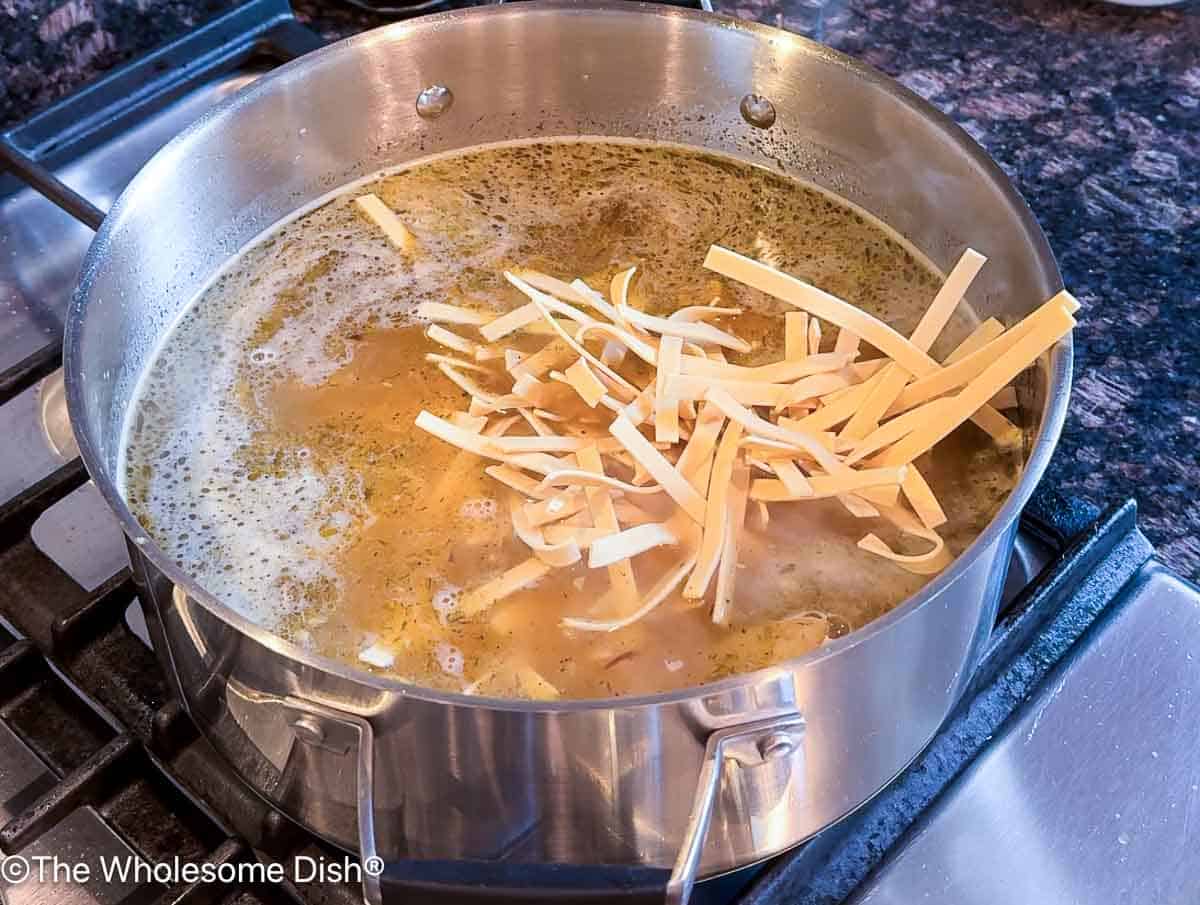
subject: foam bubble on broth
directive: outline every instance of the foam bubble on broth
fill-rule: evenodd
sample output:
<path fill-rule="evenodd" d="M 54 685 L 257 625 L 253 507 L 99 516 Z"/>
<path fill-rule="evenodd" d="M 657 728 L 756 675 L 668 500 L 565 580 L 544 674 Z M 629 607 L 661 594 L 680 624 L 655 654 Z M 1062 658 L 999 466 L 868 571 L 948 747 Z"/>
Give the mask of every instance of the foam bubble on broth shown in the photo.
<path fill-rule="evenodd" d="M 493 519 L 497 516 L 498 506 L 496 499 L 487 498 L 467 499 L 459 509 L 461 515 L 469 519 L 485 521 Z"/>
<path fill-rule="evenodd" d="M 701 612 L 665 608 L 644 623 L 602 638 L 565 636 L 557 623 L 562 614 L 594 616 L 607 586 L 603 571 L 572 566 L 505 602 L 480 623 L 463 623 L 456 610 L 463 592 L 529 555 L 513 536 L 501 488 L 482 474 L 482 462 L 414 431 L 411 421 L 421 407 L 442 415 L 463 407 L 464 395 L 422 359 L 426 351 L 446 352 L 426 339 L 412 309 L 425 300 L 504 310 L 522 301 L 499 277 L 504 266 L 526 265 L 602 288 L 619 267 L 639 265 L 636 302 L 656 314 L 687 304 L 756 305 L 728 326 L 757 347 L 744 364 L 779 357 L 778 303 L 751 296 L 699 267 L 709 243 L 717 242 L 752 253 L 850 300 L 908 333 L 935 292 L 939 278 L 886 229 L 821 191 L 731 159 L 660 145 L 562 141 L 514 143 L 418 162 L 369 186 L 418 237 L 421 253 L 403 259 L 351 205 L 357 190 L 342 193 L 274 228 L 221 272 L 169 334 L 142 383 L 127 428 L 123 466 L 128 503 L 157 542 L 216 596 L 256 622 L 332 656 L 358 663 L 360 650 L 378 643 L 396 657 L 388 671 L 432 686 L 497 694 L 531 694 L 492 677 L 511 657 L 532 664 L 567 696 L 643 693 L 691 684 L 784 659 L 884 613 L 925 583 L 853 548 L 862 526 L 831 501 L 773 509 L 769 532 L 750 536 L 740 588 L 759 602 L 740 627 L 718 630 Z M 942 499 L 955 501 L 945 540 L 956 554 L 978 535 L 1015 482 L 1019 465 L 966 428 L 935 450 L 923 470 Z M 760 620 L 810 610 L 832 613 L 825 623 L 765 624 Z M 952 347 L 974 324 L 965 307 L 939 344 Z M 647 553 L 645 574 L 652 577 L 659 561 Z"/>
<path fill-rule="evenodd" d="M 461 587 L 450 585 L 442 585 L 435 590 L 432 599 L 432 605 L 440 620 L 444 622 L 454 613 L 460 603 L 463 591 Z"/>
<path fill-rule="evenodd" d="M 232 452 L 250 444 L 254 430 L 250 414 L 235 401 L 246 393 L 239 362 L 243 354 L 239 338 L 256 323 L 250 309 L 229 311 L 226 331 L 205 330 L 206 312 L 196 306 L 187 313 L 176 330 L 189 341 L 178 344 L 148 372 L 140 391 L 126 449 L 155 450 L 152 458 L 125 457 L 125 495 L 145 526 L 167 553 L 183 566 L 201 575 L 205 588 L 254 621 L 271 626 L 304 603 L 296 587 L 336 586 L 338 578 L 325 559 L 336 546 L 336 532 L 364 514 L 360 477 L 341 467 L 319 472 L 308 463 L 308 450 L 300 447 L 290 453 L 295 465 L 284 475 L 249 471 L 233 462 Z M 169 405 L 178 416 L 162 418 L 162 405 Z M 255 592 L 264 587 L 279 589 L 272 596 Z M 251 351 L 250 361 L 262 364 Z"/>
<path fill-rule="evenodd" d="M 435 656 L 442 671 L 448 675 L 458 677 L 462 676 L 464 664 L 464 658 L 462 652 L 457 648 L 443 641 L 438 641 L 435 646 Z"/>

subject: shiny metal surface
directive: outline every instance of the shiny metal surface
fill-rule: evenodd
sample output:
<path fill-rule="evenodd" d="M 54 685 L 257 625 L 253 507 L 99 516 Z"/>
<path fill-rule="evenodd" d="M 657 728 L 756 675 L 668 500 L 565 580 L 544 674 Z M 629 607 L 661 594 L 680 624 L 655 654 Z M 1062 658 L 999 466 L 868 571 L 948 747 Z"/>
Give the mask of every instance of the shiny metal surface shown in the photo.
<path fill-rule="evenodd" d="M 709 735 L 691 813 L 681 841 L 679 853 L 666 886 L 665 905 L 686 905 L 698 875 L 710 826 L 724 783 L 738 783 L 751 789 L 754 798 L 780 809 L 797 796 L 791 789 L 792 783 L 802 783 L 804 779 L 803 740 L 804 718 L 795 712 L 786 712 L 780 716 L 718 730 Z M 772 815 L 769 810 L 761 819 L 771 820 Z"/>
<path fill-rule="evenodd" d="M 1024 531 L 1018 531 L 1012 547 L 1007 575 L 1000 602 L 1000 612 L 1004 613 L 1020 592 L 1028 585 L 1035 580 L 1042 570 L 1055 557 L 1055 551 L 1040 539 Z"/>
<path fill-rule="evenodd" d="M 10 499 L 49 474 L 62 464 L 62 459 L 49 445 L 45 431 L 42 426 L 40 385 L 33 385 L 0 407 L 0 503 Z"/>
<path fill-rule="evenodd" d="M 78 457 L 79 451 L 73 435 L 66 406 L 65 387 L 63 372 L 59 369 L 46 377 L 38 384 L 39 418 L 47 446 L 63 463 Z"/>
<path fill-rule="evenodd" d="M 958 905 L 1007 905 L 1014 902 L 1093 903 L 1144 903 L 1188 905 L 1200 899 L 1195 854 L 1200 846 L 1200 668 L 1200 590 L 1152 563 L 1128 584 L 1118 612 L 1048 678 L 1036 696 L 959 781 L 949 789 L 921 831 L 885 863 L 851 901 L 865 905 L 911 905 L 916 902 L 952 902 Z"/>
<path fill-rule="evenodd" d="M 118 523 L 94 484 L 89 481 L 43 512 L 32 525 L 31 534 L 34 544 L 86 591 L 92 591 L 129 564 L 128 551 Z"/>
<path fill-rule="evenodd" d="M 287 700 L 336 714 L 319 727 L 326 739 L 346 722 L 369 727 L 373 843 L 383 857 L 671 866 L 681 850 L 711 733 L 788 710 L 804 716 L 803 779 L 782 785 L 771 800 L 746 771 L 725 771 L 700 860 L 701 875 L 715 874 L 792 846 L 856 807 L 897 773 L 927 742 L 965 685 L 995 615 L 1019 509 L 1046 465 L 1065 412 L 1071 348 L 1061 344 L 1023 388 L 1023 403 L 1041 426 L 1022 482 L 993 524 L 949 570 L 894 613 L 795 662 L 700 688 L 642 699 L 547 703 L 497 701 L 440 693 L 380 678 L 294 648 L 220 605 L 142 534 L 114 488 L 114 473 L 127 401 L 160 338 L 213 271 L 264 228 L 339 184 L 430 152 L 529 135 L 598 134 L 663 139 L 710 147 L 811 179 L 884 218 L 943 268 L 970 242 L 993 257 L 973 301 L 978 312 L 1012 322 L 1057 289 L 1059 276 L 1040 230 L 997 168 L 949 121 L 884 77 L 820 46 L 776 30 L 661 7 L 520 5 L 469 10 L 407 22 L 365 34 L 284 66 L 212 113 L 156 156 L 119 199 L 88 253 L 67 322 L 67 397 L 84 461 L 127 532 L 155 643 L 196 723 L 257 790 L 313 830 L 350 849 L 369 839 L 360 815 L 361 771 L 355 746 L 313 745 L 311 725 L 297 736 Z M 433 121 L 419 117 L 412 99 L 434 82 L 454 91 L 454 106 Z M 768 131 L 747 125 L 738 106 L 748 92 L 770 97 L 778 118 Z"/>
<path fill-rule="evenodd" d="M 63 332 L 65 311 L 83 256 L 92 238 L 91 231 L 29 187 L 0 198 L 0 370 L 18 362 Z M 97 206 L 107 208 L 139 169 L 159 148 L 218 101 L 251 82 L 258 72 L 228 75 L 193 91 L 152 117 L 78 158 L 55 174 Z"/>

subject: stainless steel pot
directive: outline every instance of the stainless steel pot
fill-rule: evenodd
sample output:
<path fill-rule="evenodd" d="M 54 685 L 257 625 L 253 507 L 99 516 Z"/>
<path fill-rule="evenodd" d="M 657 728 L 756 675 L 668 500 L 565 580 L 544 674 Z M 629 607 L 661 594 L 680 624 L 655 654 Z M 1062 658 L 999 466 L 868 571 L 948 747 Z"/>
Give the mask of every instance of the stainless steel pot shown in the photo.
<path fill-rule="evenodd" d="M 118 493 L 115 470 L 129 398 L 158 343 L 211 274 L 264 228 L 342 183 L 429 153 L 515 137 L 583 134 L 664 139 L 712 148 L 796 174 L 835 191 L 890 223 L 942 268 L 969 243 L 992 258 L 972 301 L 979 312 L 1011 323 L 1059 288 L 1057 270 L 1040 229 L 1000 171 L 960 129 L 903 88 L 846 57 L 784 32 L 709 15 L 645 5 L 519 5 L 451 12 L 372 31 L 285 65 L 219 107 L 153 158 L 118 200 L 89 250 L 67 320 L 66 377 L 71 417 L 87 467 L 127 531 L 144 604 L 152 611 L 156 646 L 195 722 L 253 788 L 303 824 L 345 848 L 412 866 L 448 861 L 631 866 L 672 870 L 669 897 L 685 899 L 693 879 L 742 866 L 795 845 L 866 801 L 920 751 L 963 690 L 993 621 L 1019 511 L 1046 465 L 1064 418 L 1072 352 L 1065 341 L 1044 359 L 1021 392 L 1024 406 L 1040 424 L 1021 483 L 989 528 L 942 576 L 886 617 L 795 661 L 703 687 L 644 698 L 551 703 L 490 700 L 436 692 L 368 674 L 293 647 L 221 605 L 145 536 Z M 417 108 L 418 93 L 437 84 L 453 93 L 449 109 Z M 380 882 L 366 878 L 366 896 L 379 901 Z"/>

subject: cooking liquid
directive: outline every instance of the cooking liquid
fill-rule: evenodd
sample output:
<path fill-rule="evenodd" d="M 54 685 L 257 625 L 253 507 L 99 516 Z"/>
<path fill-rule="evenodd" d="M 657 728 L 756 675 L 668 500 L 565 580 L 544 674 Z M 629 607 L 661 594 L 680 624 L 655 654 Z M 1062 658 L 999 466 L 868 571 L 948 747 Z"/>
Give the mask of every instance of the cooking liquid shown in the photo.
<path fill-rule="evenodd" d="M 507 490 L 484 474 L 485 462 L 412 427 L 421 408 L 445 417 L 470 401 L 423 356 L 445 350 L 428 340 L 412 308 L 424 300 L 506 311 L 526 301 L 501 279 L 501 270 L 523 265 L 604 290 L 616 270 L 637 264 L 634 303 L 655 314 L 694 304 L 738 305 L 752 310 L 717 323 L 754 344 L 754 352 L 730 360 L 750 365 L 782 358 L 782 304 L 718 278 L 700 266 L 708 246 L 716 242 L 781 267 L 879 316 L 903 333 L 912 332 L 941 278 L 887 228 L 821 190 L 740 161 L 672 146 L 576 140 L 496 145 L 429 160 L 342 193 L 273 229 L 234 260 L 194 302 L 155 356 L 129 420 L 124 462 L 126 498 L 150 535 L 223 602 L 275 632 L 324 654 L 429 686 L 498 696 L 575 698 L 648 693 L 692 685 L 795 657 L 890 610 L 928 581 L 854 546 L 870 530 L 908 553 L 922 550 L 879 519 L 855 519 L 835 500 L 773 504 L 764 530 L 752 503 L 741 548 L 733 626 L 712 625 L 709 605 L 691 606 L 677 594 L 639 623 L 614 633 L 570 632 L 558 624 L 565 615 L 612 619 L 606 569 L 563 568 L 469 621 L 455 612 L 458 596 L 530 556 L 510 528 Z M 992 518 L 1019 475 L 1020 452 L 1003 452 L 969 423 L 917 462 L 951 519 L 940 531 L 955 554 L 965 548 Z M 379 196 L 417 236 L 421 251 L 405 259 L 350 201 L 367 190 Z M 669 547 L 634 559 L 639 588 L 647 590 L 679 554 Z M 942 357 L 975 325 L 970 311 L 960 310 L 932 351 Z M 501 344 L 531 351 L 547 341 L 544 337 L 510 337 Z M 837 331 L 826 324 L 828 351 Z M 477 339 L 469 326 L 450 329 Z"/>

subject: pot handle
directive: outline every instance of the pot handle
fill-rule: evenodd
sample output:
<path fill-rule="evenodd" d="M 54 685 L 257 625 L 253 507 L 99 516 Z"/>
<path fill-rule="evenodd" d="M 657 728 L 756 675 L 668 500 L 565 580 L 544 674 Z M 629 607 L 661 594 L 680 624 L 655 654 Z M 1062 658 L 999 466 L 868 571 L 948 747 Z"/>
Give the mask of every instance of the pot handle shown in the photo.
<path fill-rule="evenodd" d="M 691 813 L 681 846 L 666 887 L 665 905 L 686 905 L 696 881 L 710 824 L 717 805 L 727 765 L 735 765 L 752 777 L 754 768 L 801 755 L 805 721 L 798 712 L 793 711 L 756 722 L 737 724 L 712 732 L 708 738 Z"/>
<path fill-rule="evenodd" d="M 363 897 L 365 905 L 383 905 L 381 879 L 386 863 L 379 855 L 376 843 L 374 815 L 374 733 L 370 722 L 366 717 L 289 695 L 279 697 L 243 692 L 244 696 L 256 698 L 260 703 L 272 702 L 282 709 L 295 736 L 307 743 L 332 750 L 344 755 L 352 752 L 356 765 L 357 823 L 359 838 Z"/>
<path fill-rule="evenodd" d="M 802 767 L 804 719 L 794 708 L 754 722 L 735 723 L 712 731 L 708 736 L 693 804 L 680 850 L 665 887 L 664 905 L 686 905 L 697 878 L 707 836 L 723 783 L 732 766 L 741 783 L 758 785 L 756 792 L 770 800 L 779 800 L 778 773 L 769 767 L 790 758 L 792 769 L 783 772 L 788 778 L 798 766 Z M 357 815 L 364 905 L 383 905 L 382 875 L 387 864 L 377 850 L 374 815 L 374 733 L 368 718 L 291 696 L 276 700 L 289 712 L 292 731 L 314 743 L 356 753 Z"/>

